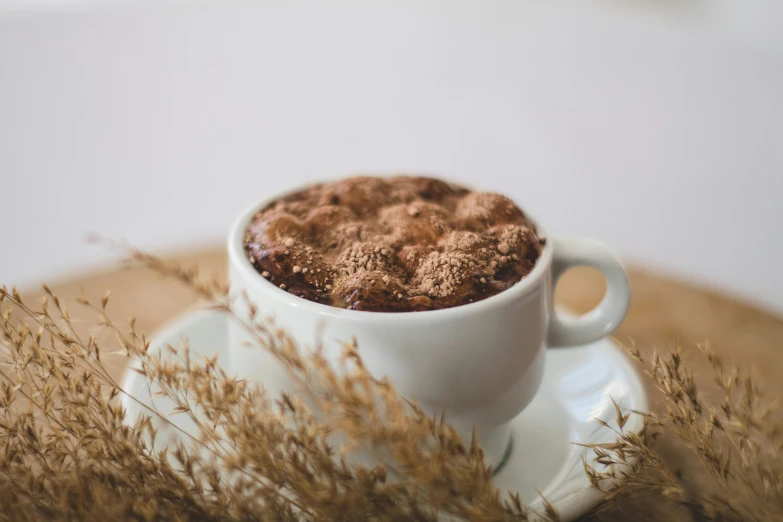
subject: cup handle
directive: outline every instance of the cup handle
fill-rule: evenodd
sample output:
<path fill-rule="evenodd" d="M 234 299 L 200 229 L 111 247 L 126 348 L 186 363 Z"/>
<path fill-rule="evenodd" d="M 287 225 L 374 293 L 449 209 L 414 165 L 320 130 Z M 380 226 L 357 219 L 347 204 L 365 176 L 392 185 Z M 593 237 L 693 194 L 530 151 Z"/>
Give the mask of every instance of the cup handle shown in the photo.
<path fill-rule="evenodd" d="M 605 295 L 597 307 L 584 315 L 576 318 L 561 317 L 554 310 L 550 318 L 547 343 L 549 347 L 569 347 L 591 343 L 610 335 L 619 325 L 625 316 L 630 302 L 630 286 L 627 274 L 619 260 L 603 245 L 593 240 L 584 238 L 553 239 L 552 287 L 553 291 L 558 280 L 567 270 L 579 266 L 590 266 L 602 272 L 606 278 L 607 286 Z"/>

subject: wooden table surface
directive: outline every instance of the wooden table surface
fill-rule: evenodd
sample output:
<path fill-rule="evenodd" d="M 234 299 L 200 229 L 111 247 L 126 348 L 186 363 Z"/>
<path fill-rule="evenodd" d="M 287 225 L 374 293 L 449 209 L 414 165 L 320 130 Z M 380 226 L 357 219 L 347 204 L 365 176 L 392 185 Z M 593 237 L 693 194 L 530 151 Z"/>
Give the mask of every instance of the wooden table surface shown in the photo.
<path fill-rule="evenodd" d="M 683 347 L 686 363 L 695 369 L 697 384 L 709 385 L 713 375 L 695 345 L 708 339 L 715 352 L 726 359 L 755 369 L 762 387 L 774 396 L 783 394 L 783 319 L 711 292 L 638 270 L 630 269 L 633 294 L 632 303 L 627 317 L 616 334 L 619 341 L 633 340 L 642 351 L 648 353 L 654 349 L 675 348 L 678 343 Z M 140 268 L 119 268 L 82 275 L 62 282 L 51 281 L 50 285 L 63 299 L 75 298 L 83 292 L 92 299 L 100 299 L 108 289 L 113 293 L 109 311 L 115 320 L 122 320 L 135 315 L 140 330 L 151 334 L 163 324 L 193 305 L 196 300 L 190 292 L 174 283 L 162 281 L 158 275 Z M 586 311 L 599 301 L 604 291 L 603 276 L 591 269 L 575 269 L 565 275 L 557 289 L 556 301 L 578 312 Z M 171 258 L 180 262 L 199 265 L 205 272 L 225 277 L 226 256 L 220 247 L 184 253 Z M 644 511 L 672 519 L 688 520 L 688 514 L 673 511 L 664 502 L 654 501 L 643 504 Z M 687 471 L 692 462 L 689 455 L 680 449 L 663 447 L 659 450 L 675 465 Z M 602 518 L 606 520 L 625 520 L 634 517 L 640 501 L 621 506 L 620 510 Z M 22 293 L 28 298 L 35 298 L 40 292 L 34 288 Z M 118 365 L 111 369 L 117 376 L 126 370 Z M 86 329 L 91 326 L 86 317 L 81 327 Z M 652 406 L 661 403 L 652 399 Z"/>

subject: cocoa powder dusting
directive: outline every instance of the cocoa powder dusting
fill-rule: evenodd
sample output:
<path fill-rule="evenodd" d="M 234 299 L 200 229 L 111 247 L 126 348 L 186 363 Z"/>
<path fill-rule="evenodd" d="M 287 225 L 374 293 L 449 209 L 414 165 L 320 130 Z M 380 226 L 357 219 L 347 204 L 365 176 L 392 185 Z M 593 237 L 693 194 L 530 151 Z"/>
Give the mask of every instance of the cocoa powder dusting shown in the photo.
<path fill-rule="evenodd" d="M 512 201 L 499 194 L 476 192 L 432 178 L 399 176 L 389 178 L 357 177 L 326 184 L 318 184 L 275 201 L 259 212 L 247 227 L 244 243 L 248 258 L 266 279 L 293 294 L 315 302 L 359 310 L 390 312 L 418 311 L 453 307 L 487 298 L 512 286 L 531 271 L 542 250 L 544 241 L 536 235 L 535 227 Z"/>

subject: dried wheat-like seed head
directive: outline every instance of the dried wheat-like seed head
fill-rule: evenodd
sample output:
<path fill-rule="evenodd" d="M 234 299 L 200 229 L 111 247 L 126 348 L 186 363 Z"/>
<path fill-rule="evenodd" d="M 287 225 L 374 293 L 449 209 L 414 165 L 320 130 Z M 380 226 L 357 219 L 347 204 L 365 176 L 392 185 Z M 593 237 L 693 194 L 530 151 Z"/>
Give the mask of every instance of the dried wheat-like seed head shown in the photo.
<path fill-rule="evenodd" d="M 241 315 L 222 283 L 201 277 L 196 269 L 167 264 L 155 257 L 133 251 L 132 260 L 179 281 L 244 327 L 252 336 L 257 349 L 266 350 L 278 358 L 301 386 L 301 394 L 270 397 L 260 388 L 226 374 L 213 358 L 193 360 L 187 343 L 170 349 L 168 354 L 149 354 L 149 340 L 137 331 L 133 318 L 123 327 L 109 316 L 111 296 L 107 293 L 98 304 L 82 297 L 79 304 L 97 316 L 98 331 L 87 339 L 79 334 L 66 307 L 48 286 L 39 309 L 29 306 L 15 289 L 0 289 L 2 345 L 0 371 L 0 512 L 10 520 L 420 520 L 436 520 L 443 515 L 466 520 L 528 520 L 527 511 L 516 495 L 502 501 L 477 443 L 462 441 L 451 426 L 424 414 L 416 405 L 402 399 L 388 381 L 374 379 L 365 368 L 356 345 L 345 346 L 342 369 L 332 368 L 317 350 L 306 356 L 287 333 L 260 317 L 254 307 L 241 306 L 251 312 Z M 167 418 L 145 403 L 146 413 L 129 425 L 118 399 L 125 393 L 102 363 L 107 354 L 137 359 L 137 372 L 176 405 L 176 415 Z M 164 451 L 155 451 L 156 424 L 162 422 L 178 432 L 183 442 Z M 358 450 L 374 455 L 377 466 L 361 465 L 350 458 Z M 180 417 L 196 424 L 194 435 L 176 425 Z M 557 513 L 549 505 L 545 517 L 556 521 Z"/>

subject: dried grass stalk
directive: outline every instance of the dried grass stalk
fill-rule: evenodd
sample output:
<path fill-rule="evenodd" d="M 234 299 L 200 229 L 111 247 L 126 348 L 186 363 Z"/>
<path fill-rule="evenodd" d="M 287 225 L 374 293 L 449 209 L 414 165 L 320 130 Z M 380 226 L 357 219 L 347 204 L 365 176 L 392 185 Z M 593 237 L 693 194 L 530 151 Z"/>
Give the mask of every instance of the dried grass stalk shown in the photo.
<path fill-rule="evenodd" d="M 66 306 L 48 287 L 39 306 L 28 305 L 14 288 L 0 290 L 0 519 L 15 521 L 62 520 L 171 520 L 180 521 L 321 520 L 434 521 L 440 516 L 473 521 L 527 520 L 533 517 L 517 496 L 501 497 L 477 443 L 464 443 L 450 426 L 400 397 L 389 382 L 370 376 L 355 345 L 346 345 L 341 368 L 332 368 L 318 351 L 303 352 L 288 334 L 260 316 L 252 303 L 232 301 L 220 281 L 201 278 L 197 269 L 181 267 L 134 250 L 130 260 L 180 282 L 246 328 L 256 346 L 277 356 L 300 386 L 303 393 L 269 396 L 258 386 L 226 374 L 213 359 L 192 359 L 187 345 L 171 348 L 173 357 L 149 353 L 149 342 L 132 321 L 120 326 L 108 316 L 109 294 L 97 304 L 82 298 L 79 304 L 97 316 L 97 329 L 90 338 L 79 337 Z M 618 438 L 614 443 L 591 446 L 596 456 L 584 468 L 593 483 L 607 494 L 602 510 L 613 509 L 622 498 L 647 493 L 660 494 L 704 519 L 778 521 L 783 510 L 782 440 L 780 427 L 769 420 L 776 403 L 766 401 L 750 375 L 725 366 L 707 347 L 703 348 L 724 398 L 718 405 L 705 401 L 679 352 L 647 359 L 632 345 L 627 353 L 642 364 L 665 397 L 666 415 L 617 411 Z M 114 356 L 136 360 L 142 377 L 175 403 L 180 416 L 164 416 L 145 404 L 146 412 L 130 426 L 119 400 L 127 392 L 112 378 L 103 361 Z M 716 484 L 715 492 L 696 491 L 686 477 L 670 468 L 654 447 L 662 434 L 674 437 L 696 455 Z M 154 449 L 159 422 L 179 431 L 183 442 L 166 450 Z M 646 417 L 642 433 L 624 432 L 629 414 Z M 351 457 L 358 451 L 371 454 L 378 464 L 370 466 Z M 177 424 L 184 417 L 197 425 L 193 435 Z M 549 504 L 541 519 L 558 520 L 557 513 Z"/>
<path fill-rule="evenodd" d="M 713 369 L 715 390 L 702 390 L 696 384 L 692 370 L 685 366 L 681 349 L 664 355 L 654 352 L 648 359 L 633 345 L 625 346 L 626 352 L 643 367 L 662 395 L 665 414 L 657 415 L 644 412 L 623 412 L 617 407 L 618 437 L 615 443 L 592 445 L 595 455 L 591 463 L 585 462 L 585 470 L 594 485 L 601 488 L 607 495 L 602 510 L 612 509 L 624 498 L 642 493 L 657 493 L 671 502 L 687 508 L 696 520 L 747 521 L 783 521 L 783 429 L 773 414 L 778 410 L 777 401 L 768 399 L 762 392 L 749 371 L 743 371 L 735 366 L 727 369 L 724 363 L 705 343 L 699 347 Z M 700 465 L 684 473 L 671 467 L 655 448 L 661 438 L 684 447 L 697 458 Z M 622 427 L 629 415 L 643 415 L 645 425 L 640 433 L 624 433 Z M 695 487 L 696 479 L 706 476 L 712 479 L 708 487 Z M 719 391 L 720 401 L 711 403 L 705 399 L 709 391 Z"/>
<path fill-rule="evenodd" d="M 48 287 L 39 308 L 26 304 L 16 290 L 0 289 L 2 345 L 0 416 L 0 518 L 19 520 L 436 520 L 440 515 L 475 521 L 528 520 L 527 510 L 516 497 L 502 499 L 477 443 L 464 443 L 451 426 L 401 398 L 388 381 L 373 379 L 364 366 L 356 346 L 345 346 L 342 369 L 332 368 L 317 350 L 304 354 L 287 333 L 259 316 L 252 304 L 232 302 L 222 284 L 200 278 L 198 271 L 164 263 L 153 256 L 134 252 L 134 261 L 180 281 L 245 327 L 257 346 L 275 355 L 302 386 L 302 395 L 269 396 L 258 386 L 226 374 L 213 359 L 195 360 L 185 345 L 171 357 L 148 353 L 149 341 L 135 329 L 135 320 L 121 327 L 108 316 L 109 295 L 97 304 L 82 298 L 79 303 L 97 316 L 99 328 L 88 340 L 79 336 L 66 308 Z M 109 356 L 136 359 L 142 376 L 176 404 L 176 410 L 198 426 L 194 436 L 177 426 L 177 417 L 161 416 L 152 406 L 130 427 L 118 399 L 127 392 L 110 375 L 103 362 Z M 169 450 L 155 451 L 155 420 L 178 430 L 184 442 Z M 358 448 L 375 456 L 378 463 L 370 467 L 350 459 Z"/>

